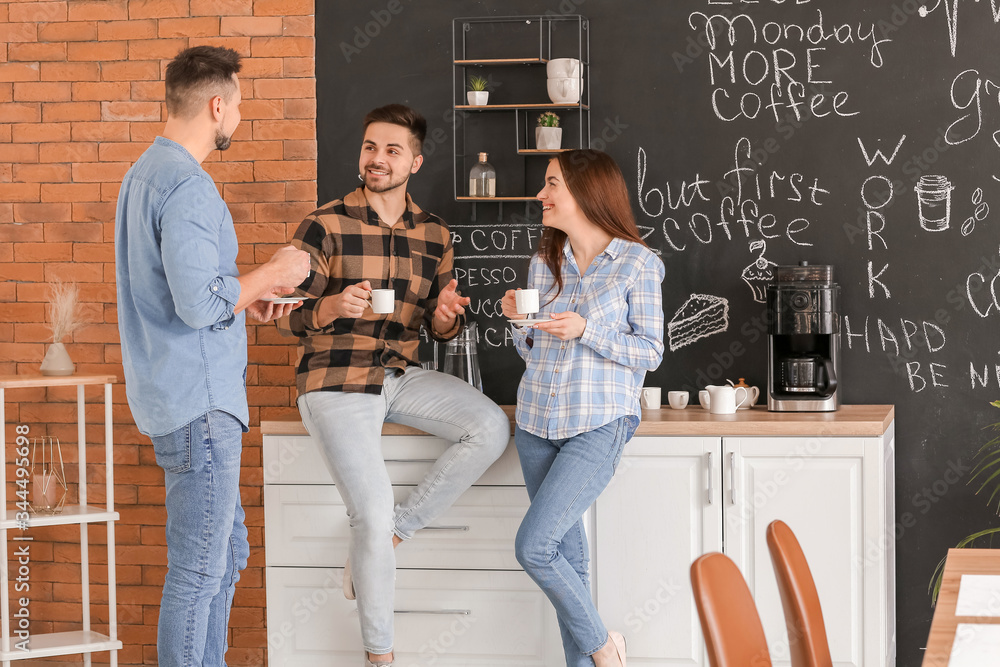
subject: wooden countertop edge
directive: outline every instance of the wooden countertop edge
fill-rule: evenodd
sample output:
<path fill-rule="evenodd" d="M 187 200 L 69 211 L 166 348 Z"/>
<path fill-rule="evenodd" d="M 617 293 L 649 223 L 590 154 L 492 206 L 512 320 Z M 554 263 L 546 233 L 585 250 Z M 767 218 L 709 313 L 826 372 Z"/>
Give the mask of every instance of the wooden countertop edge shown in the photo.
<path fill-rule="evenodd" d="M 877 437 L 886 432 L 894 419 L 894 405 L 848 405 L 833 413 L 783 413 L 769 412 L 761 406 L 733 415 L 712 415 L 696 405 L 680 411 L 667 408 L 643 411 L 642 421 L 636 433 L 640 436 L 804 436 Z M 262 435 L 308 435 L 300 420 L 289 421 L 262 421 L 260 427 Z M 422 431 L 408 426 L 386 423 L 383 427 L 382 435 L 425 435 Z M 501 406 L 513 423 L 514 406 Z"/>

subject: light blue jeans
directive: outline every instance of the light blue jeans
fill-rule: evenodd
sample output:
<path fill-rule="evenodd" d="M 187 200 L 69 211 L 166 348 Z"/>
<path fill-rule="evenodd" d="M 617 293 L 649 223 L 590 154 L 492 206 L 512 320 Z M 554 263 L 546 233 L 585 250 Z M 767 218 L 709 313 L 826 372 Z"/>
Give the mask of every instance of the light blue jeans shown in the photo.
<path fill-rule="evenodd" d="M 350 560 L 365 650 L 376 655 L 392 651 L 395 565 L 392 534 L 406 541 L 436 518 L 479 478 L 504 451 L 510 439 L 510 421 L 501 409 L 480 391 L 453 376 L 411 366 L 398 378 L 392 369 L 387 369 L 382 394 L 315 391 L 300 395 L 297 405 L 308 431 L 322 446 L 328 467 L 344 501 L 351 528 Z M 382 422 L 401 423 L 454 442 L 431 467 L 421 482 L 403 502 L 394 507 L 393 492 L 380 449 Z"/>
<path fill-rule="evenodd" d="M 594 667 L 591 655 L 601 649 L 608 639 L 608 633 L 592 601 L 589 578 L 589 556 L 582 516 L 610 482 L 625 445 L 639 424 L 638 416 L 624 416 L 596 429 L 565 439 L 549 440 L 515 428 L 515 442 L 531 504 L 519 528 L 515 542 L 515 555 L 527 574 L 535 581 L 555 607 L 568 667 Z"/>
<path fill-rule="evenodd" d="M 225 665 L 229 616 L 236 584 L 247 564 L 249 549 L 239 488 L 242 442 L 242 424 L 236 417 L 224 411 L 213 411 L 168 434 L 152 438 L 157 463 L 165 472 L 167 521 L 166 530 L 168 565 L 159 613 L 157 646 L 159 667 L 219 667 Z"/>

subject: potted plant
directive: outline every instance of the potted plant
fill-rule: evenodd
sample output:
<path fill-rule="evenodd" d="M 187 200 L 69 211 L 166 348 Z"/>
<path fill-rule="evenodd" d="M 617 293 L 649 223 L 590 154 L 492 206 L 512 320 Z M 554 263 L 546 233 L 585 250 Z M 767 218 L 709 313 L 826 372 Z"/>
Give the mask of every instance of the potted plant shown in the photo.
<path fill-rule="evenodd" d="M 536 147 L 539 150 L 546 150 L 550 151 L 559 150 L 561 145 L 562 128 L 559 127 L 559 116 L 553 112 L 547 111 L 539 116 L 535 131 Z"/>
<path fill-rule="evenodd" d="M 468 85 L 467 100 L 470 105 L 477 106 L 486 106 L 488 103 L 489 92 L 487 88 L 488 83 L 488 79 L 484 77 L 476 75 L 471 75 L 468 80 Z"/>
<path fill-rule="evenodd" d="M 979 459 L 972 471 L 968 484 L 979 478 L 981 482 L 975 494 L 985 491 L 991 491 L 986 505 L 990 505 L 1000 496 L 1000 469 L 996 466 L 1000 465 L 1000 435 L 997 435 L 981 447 L 975 457 Z M 971 548 L 979 541 L 1000 534 L 1000 527 L 995 527 L 978 531 L 962 539 L 954 548 Z M 932 596 L 932 605 L 936 604 L 942 581 L 944 568 L 947 556 L 938 563 L 929 586 L 929 591 Z M 984 428 L 1000 433 L 1000 421 Z M 990 403 L 994 407 L 1000 408 L 1000 400 Z M 1000 514 L 1000 504 L 998 504 L 998 514 Z"/>

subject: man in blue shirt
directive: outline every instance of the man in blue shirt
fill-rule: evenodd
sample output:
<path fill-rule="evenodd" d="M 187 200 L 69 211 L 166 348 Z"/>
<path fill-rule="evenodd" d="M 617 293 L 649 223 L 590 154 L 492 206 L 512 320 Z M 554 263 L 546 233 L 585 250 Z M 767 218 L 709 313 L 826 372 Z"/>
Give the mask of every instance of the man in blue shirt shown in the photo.
<path fill-rule="evenodd" d="M 238 246 L 232 218 L 211 177 L 199 165 L 215 150 L 226 150 L 240 121 L 239 54 L 228 48 L 201 46 L 183 50 L 166 69 L 167 121 L 164 130 L 125 175 L 117 203 L 115 241 L 118 314 L 127 397 L 138 429 L 152 439 L 157 462 L 165 471 L 167 567 L 158 625 L 158 663 L 161 667 L 224 666 L 229 612 L 239 573 L 246 565 L 249 549 L 239 489 L 242 432 L 249 430 L 246 391 L 247 342 L 244 309 L 261 322 L 288 315 L 297 304 L 277 304 L 269 300 L 290 292 L 309 275 L 309 254 L 290 246 L 281 249 L 265 264 L 240 276 L 236 266 Z"/>

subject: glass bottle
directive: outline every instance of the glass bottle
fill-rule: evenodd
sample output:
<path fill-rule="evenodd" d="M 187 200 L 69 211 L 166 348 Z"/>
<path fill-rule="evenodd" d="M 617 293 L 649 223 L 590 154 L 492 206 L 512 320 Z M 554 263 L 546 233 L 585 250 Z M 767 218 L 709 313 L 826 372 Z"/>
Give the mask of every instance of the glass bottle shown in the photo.
<path fill-rule="evenodd" d="M 471 197 L 496 197 L 496 174 L 495 170 L 487 161 L 487 153 L 479 152 L 479 162 L 471 169 L 469 180 L 469 193 Z"/>

